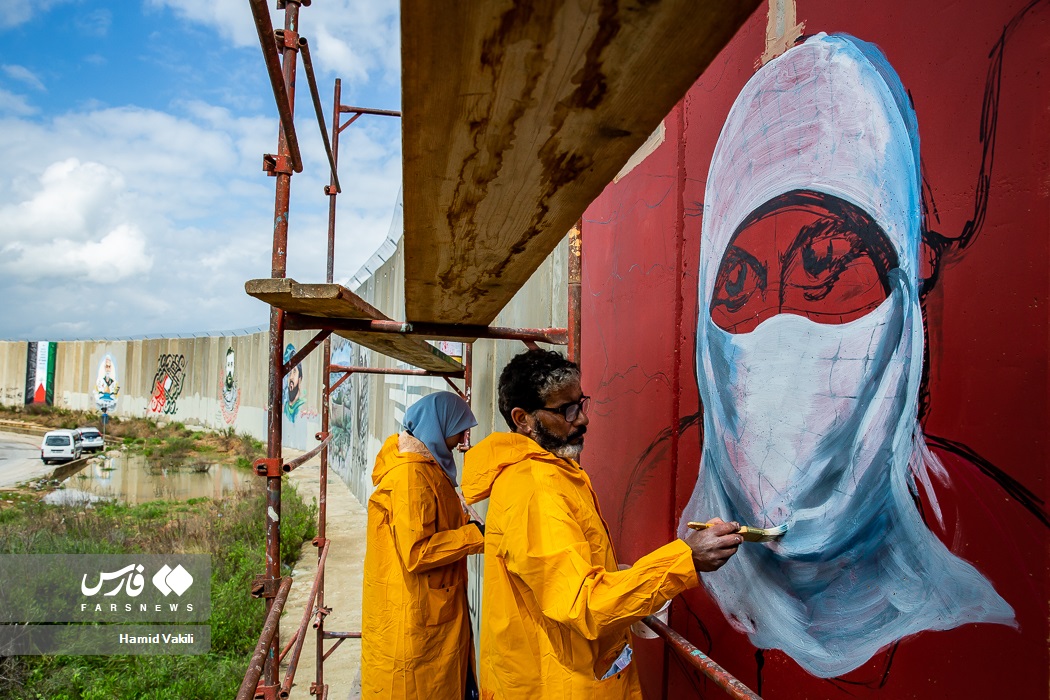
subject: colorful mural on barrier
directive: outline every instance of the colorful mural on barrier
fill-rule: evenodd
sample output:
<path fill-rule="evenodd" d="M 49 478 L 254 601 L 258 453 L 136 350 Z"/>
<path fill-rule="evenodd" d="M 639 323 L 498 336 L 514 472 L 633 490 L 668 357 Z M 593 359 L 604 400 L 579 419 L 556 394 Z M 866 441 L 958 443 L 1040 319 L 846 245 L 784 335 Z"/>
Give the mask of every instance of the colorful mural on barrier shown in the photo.
<path fill-rule="evenodd" d="M 153 414 L 174 415 L 178 410 L 177 400 L 181 395 L 185 379 L 186 365 L 185 355 L 179 354 L 161 354 L 158 358 L 156 371 L 153 381 L 153 391 L 147 407 L 147 414 Z"/>
<path fill-rule="evenodd" d="M 349 464 L 354 443 L 354 405 L 353 376 L 335 388 L 331 395 L 329 422 L 332 438 L 328 454 L 332 469 L 341 475 L 346 482 L 350 476 Z M 331 364 L 342 366 L 354 366 L 354 344 L 340 338 L 332 341 Z M 339 373 L 330 373 L 329 378 L 330 385 L 334 385 L 344 376 Z"/>
<path fill-rule="evenodd" d="M 49 342 L 29 342 L 27 349 L 27 363 L 26 386 L 24 394 L 26 405 L 33 404 L 54 405 L 54 381 L 57 344 Z"/>
<path fill-rule="evenodd" d="M 120 391 L 116 364 L 111 355 L 107 354 L 100 361 L 96 375 L 95 390 L 95 406 L 104 413 L 115 409 Z"/>
<path fill-rule="evenodd" d="M 284 418 L 293 424 L 299 419 L 316 417 L 318 412 L 308 406 L 303 386 L 303 371 L 302 366 L 300 362 L 290 369 L 284 379 Z M 283 357 L 286 363 L 294 357 L 296 350 L 295 346 L 290 343 L 286 345 Z"/>
<path fill-rule="evenodd" d="M 1047 689 L 1047 515 L 1043 497 L 1046 479 L 1048 226 L 1049 82 L 1037 68 L 1049 60 L 1050 1 L 1024 3 L 862 7 L 825 2 L 798 2 L 796 29 L 815 31 L 754 62 L 769 47 L 760 10 L 665 121 L 665 142 L 589 207 L 584 224 L 584 384 L 595 403 L 584 465 L 591 471 L 621 553 L 627 561 L 680 533 L 682 523 L 719 516 L 758 526 L 789 526 L 779 543 L 743 546 L 736 559 L 674 605 L 671 624 L 757 692 L 784 698 L 870 696 L 994 697 L 1006 686 L 1012 694 L 1035 697 Z M 648 685 L 676 698 L 706 696 L 704 679 L 640 642 L 638 658 Z M 793 19 L 774 1 L 768 21 Z M 665 530 L 653 526 L 657 512 L 667 512 Z"/>
<path fill-rule="evenodd" d="M 368 499 L 364 491 L 357 492 L 359 485 L 352 476 L 357 475 L 359 482 L 370 484 L 371 465 L 374 455 L 367 454 L 369 422 L 368 376 L 355 374 L 341 383 L 332 394 L 329 420 L 332 439 L 329 457 L 333 470 L 340 474 L 359 498 Z M 368 366 L 371 350 L 342 339 L 336 339 L 332 345 L 331 364 L 341 366 Z M 334 386 L 344 375 L 340 373 L 332 373 L 329 380 Z"/>
<path fill-rule="evenodd" d="M 241 398 L 241 391 L 236 379 L 236 355 L 232 346 L 226 350 L 223 374 L 220 384 L 220 409 L 224 422 L 228 425 L 232 425 L 236 420 Z"/>
<path fill-rule="evenodd" d="M 898 78 L 876 47 L 850 37 L 819 34 L 768 63 L 744 87 L 726 120 L 709 168 L 702 227 L 696 359 L 705 439 L 698 482 L 682 522 L 724 514 L 759 527 L 789 526 L 778 543 L 745 548 L 720 571 L 704 578 L 706 587 L 733 624 L 761 648 L 782 649 L 809 672 L 827 678 L 852 671 L 888 644 L 923 629 L 945 629 L 971 622 L 1014 624 L 1013 612 L 983 576 L 944 547 L 923 522 L 911 496 L 917 484 L 929 488 L 930 471 L 943 478 L 945 469 L 927 448 L 917 419 L 923 343 L 918 252 L 921 230 L 919 153 L 915 119 Z"/>

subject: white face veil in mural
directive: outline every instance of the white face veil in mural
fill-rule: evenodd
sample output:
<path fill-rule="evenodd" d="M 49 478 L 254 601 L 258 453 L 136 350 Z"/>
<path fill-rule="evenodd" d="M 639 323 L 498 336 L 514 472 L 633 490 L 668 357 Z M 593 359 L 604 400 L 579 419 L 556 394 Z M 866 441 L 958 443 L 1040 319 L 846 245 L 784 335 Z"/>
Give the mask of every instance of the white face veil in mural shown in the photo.
<path fill-rule="evenodd" d="M 704 583 L 732 624 L 758 647 L 782 649 L 813 675 L 829 678 L 855 669 L 888 644 L 918 631 L 949 629 L 970 622 L 1013 624 L 1013 611 L 976 569 L 947 550 L 922 521 L 913 500 L 916 478 L 930 490 L 927 470 L 944 479 L 943 470 L 926 448 L 917 419 L 923 348 L 918 271 L 921 218 L 918 134 L 914 114 L 898 77 L 875 46 L 848 37 L 819 34 L 762 67 L 744 87 L 730 111 L 713 154 L 706 191 L 699 272 L 698 383 L 704 410 L 704 440 L 700 476 L 681 523 L 718 516 L 763 528 L 787 523 L 789 532 L 777 543 L 745 545 L 720 571 L 703 576 Z"/>

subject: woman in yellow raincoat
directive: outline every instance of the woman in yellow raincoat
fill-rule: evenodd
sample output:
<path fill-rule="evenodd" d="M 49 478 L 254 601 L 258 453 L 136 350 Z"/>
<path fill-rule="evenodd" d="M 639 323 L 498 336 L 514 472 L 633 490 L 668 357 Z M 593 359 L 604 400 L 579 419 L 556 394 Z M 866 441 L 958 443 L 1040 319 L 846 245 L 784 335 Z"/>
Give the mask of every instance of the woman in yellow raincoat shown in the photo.
<path fill-rule="evenodd" d="M 466 592 L 466 556 L 483 551 L 483 536 L 480 526 L 469 521 L 456 491 L 456 467 L 450 450 L 462 440 L 464 431 L 478 424 L 466 403 L 453 393 L 439 392 L 420 398 L 405 414 L 404 431 L 387 439 L 378 455 L 372 477 L 376 488 L 368 503 L 368 525 L 364 577 L 361 680 L 363 698 L 459 700 L 466 694 L 468 672 L 473 680 L 471 635 Z"/>

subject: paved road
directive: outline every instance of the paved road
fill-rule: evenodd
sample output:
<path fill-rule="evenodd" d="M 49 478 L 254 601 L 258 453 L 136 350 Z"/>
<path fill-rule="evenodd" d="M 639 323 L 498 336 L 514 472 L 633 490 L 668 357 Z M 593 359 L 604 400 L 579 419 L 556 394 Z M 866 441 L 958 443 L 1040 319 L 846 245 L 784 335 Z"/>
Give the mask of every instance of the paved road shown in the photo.
<path fill-rule="evenodd" d="M 55 465 L 44 465 L 40 458 L 40 437 L 13 433 L 0 432 L 0 487 L 9 487 L 50 474 L 55 469 Z"/>

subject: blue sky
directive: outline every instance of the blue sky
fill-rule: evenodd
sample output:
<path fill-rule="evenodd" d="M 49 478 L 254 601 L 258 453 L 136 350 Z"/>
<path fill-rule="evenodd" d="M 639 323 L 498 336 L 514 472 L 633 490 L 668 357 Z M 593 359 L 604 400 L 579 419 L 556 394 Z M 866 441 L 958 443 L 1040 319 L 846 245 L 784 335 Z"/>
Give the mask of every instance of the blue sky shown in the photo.
<path fill-rule="evenodd" d="M 201 3 L 167 0 L 131 0 L 106 6 L 79 0 L 0 0 L 0 26 L 9 47 L 0 61 L 0 144 L 9 159 L 0 181 L 0 339 L 48 340 L 224 330 L 264 324 L 268 307 L 243 294 L 246 279 L 269 276 L 274 182 L 261 172 L 262 154 L 276 150 L 276 113 L 247 0 L 211 0 Z M 323 0 L 301 10 L 301 32 L 310 42 L 324 107 L 330 110 L 334 78 L 343 78 L 343 103 L 398 110 L 400 100 L 397 2 Z M 336 279 L 347 279 L 374 252 L 388 232 L 401 179 L 400 120 L 366 116 L 342 133 L 340 164 L 344 193 L 339 198 Z M 323 281 L 327 230 L 327 164 L 303 78 L 297 102 L 297 123 L 306 169 L 292 180 L 288 275 L 302 281 Z M 275 27 L 283 24 L 283 12 L 273 11 Z"/>

